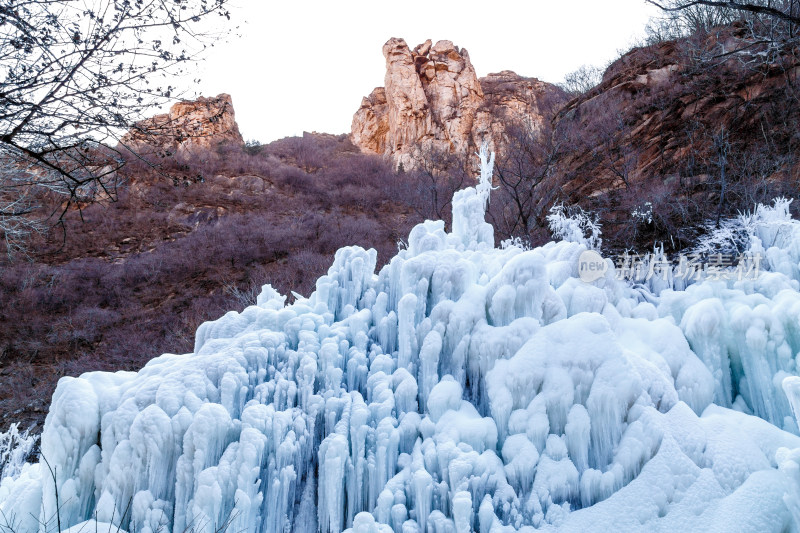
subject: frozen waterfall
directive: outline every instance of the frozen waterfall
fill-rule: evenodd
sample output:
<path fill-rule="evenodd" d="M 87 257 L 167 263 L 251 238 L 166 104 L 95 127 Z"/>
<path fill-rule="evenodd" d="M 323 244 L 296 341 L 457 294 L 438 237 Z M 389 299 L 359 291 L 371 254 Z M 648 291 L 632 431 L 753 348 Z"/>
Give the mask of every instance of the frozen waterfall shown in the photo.
<path fill-rule="evenodd" d="M 256 305 L 203 324 L 197 331 L 194 353 L 156 357 L 138 372 L 92 372 L 58 382 L 41 440 L 43 463 L 28 465 L 0 482 L 0 531 L 46 532 L 62 530 L 182 533 L 188 531 L 408 533 L 641 531 L 800 532 L 800 439 L 795 416 L 800 405 L 797 359 L 800 348 L 800 224 L 766 207 L 753 227 L 752 247 L 767 259 L 756 279 L 698 282 L 683 290 L 651 294 L 615 278 L 612 269 L 591 284 L 578 279 L 578 258 L 590 243 L 577 238 L 527 250 L 512 246 L 494 248 L 493 230 L 483 219 L 491 185 L 491 159 L 484 151 L 479 185 L 455 193 L 451 234 L 440 220 L 415 226 L 404 249 L 376 274 L 376 252 L 355 247 L 341 249 L 311 296 L 286 306 L 284 297 L 265 285 Z"/>

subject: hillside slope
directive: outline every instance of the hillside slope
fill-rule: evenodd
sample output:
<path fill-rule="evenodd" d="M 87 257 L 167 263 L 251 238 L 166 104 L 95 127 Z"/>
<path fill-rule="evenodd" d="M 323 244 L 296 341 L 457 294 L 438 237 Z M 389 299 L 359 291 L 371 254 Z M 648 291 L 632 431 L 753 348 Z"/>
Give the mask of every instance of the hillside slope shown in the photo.
<path fill-rule="evenodd" d="M 285 293 L 308 294 L 338 248 L 349 242 L 378 250 L 381 263 L 395 253 L 398 241 L 420 217 L 406 202 L 404 182 L 380 158 L 361 155 L 344 136 L 308 134 L 301 138 L 287 138 L 259 148 L 226 143 L 199 150 L 194 147 L 166 157 L 160 145 L 155 156 L 156 169 L 131 156 L 115 202 L 94 203 L 66 214 L 64 233 L 57 226 L 31 243 L 31 256 L 0 259 L 0 432 L 13 422 L 40 425 L 58 378 L 91 370 L 138 370 L 151 358 L 162 352 L 182 353 L 191 349 L 194 331 L 201 322 L 253 303 L 262 284 L 268 282 Z"/>

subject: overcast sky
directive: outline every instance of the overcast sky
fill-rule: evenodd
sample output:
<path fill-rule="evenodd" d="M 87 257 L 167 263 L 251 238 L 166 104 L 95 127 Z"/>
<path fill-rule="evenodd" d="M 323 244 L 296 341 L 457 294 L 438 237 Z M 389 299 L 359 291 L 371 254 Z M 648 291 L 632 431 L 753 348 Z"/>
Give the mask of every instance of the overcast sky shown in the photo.
<path fill-rule="evenodd" d="M 375 86 L 382 86 L 386 67 L 381 47 L 390 37 L 402 37 L 412 47 L 426 39 L 451 41 L 468 51 L 479 76 L 506 69 L 554 83 L 583 64 L 605 65 L 644 33 L 644 25 L 655 10 L 642 0 L 494 0 L 487 2 L 464 0 L 457 2 L 297 1 L 235 0 L 234 19 L 240 26 L 241 37 L 217 45 L 201 67 L 201 83 L 192 89 L 207 97 L 225 92 L 232 95 L 237 121 L 244 138 L 267 142 L 307 131 L 349 133 L 352 117 L 362 100 Z"/>

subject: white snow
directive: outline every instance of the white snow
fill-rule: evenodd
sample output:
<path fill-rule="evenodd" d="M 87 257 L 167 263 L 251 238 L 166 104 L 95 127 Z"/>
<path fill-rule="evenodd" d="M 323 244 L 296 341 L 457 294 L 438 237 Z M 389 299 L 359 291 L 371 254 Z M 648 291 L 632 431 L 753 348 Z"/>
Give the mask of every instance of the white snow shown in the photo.
<path fill-rule="evenodd" d="M 561 217 L 553 220 L 566 240 L 529 250 L 509 243 L 495 249 L 492 228 L 483 220 L 491 183 L 491 159 L 484 151 L 481 183 L 454 195 L 452 233 L 439 221 L 417 225 L 403 250 L 376 274 L 376 251 L 342 248 L 312 295 L 290 304 L 270 286 L 264 287 L 256 305 L 199 327 L 193 354 L 162 354 L 138 372 L 93 372 L 59 381 L 42 434 L 42 463 L 23 466 L 0 482 L 0 511 L 21 531 L 54 531 L 59 518 L 64 529 L 157 532 L 211 531 L 401 533 L 548 531 L 713 531 L 769 532 L 800 531 L 800 443 L 796 418 L 800 404 L 797 358 L 800 351 L 800 224 L 789 219 L 786 201 L 758 211 L 748 228 L 752 251 L 766 258 L 757 279 L 696 282 L 682 291 L 668 283 L 655 292 L 615 279 L 612 270 L 589 284 L 578 279 L 578 256 L 599 243 L 599 227 Z"/>

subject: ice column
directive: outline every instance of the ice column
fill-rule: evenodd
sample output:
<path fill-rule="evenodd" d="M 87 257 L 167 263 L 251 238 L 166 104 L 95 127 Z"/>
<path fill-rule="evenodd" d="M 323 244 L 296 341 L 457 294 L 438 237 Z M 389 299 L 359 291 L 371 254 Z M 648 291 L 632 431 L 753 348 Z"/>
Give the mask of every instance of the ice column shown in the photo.
<path fill-rule="evenodd" d="M 489 201 L 489 196 L 491 188 L 494 160 L 494 153 L 488 154 L 488 145 L 484 142 L 479 155 L 481 162 L 481 172 L 478 184 L 474 187 L 467 188 L 456 192 L 453 197 L 452 205 L 453 217 L 452 227 L 453 233 L 464 247 L 472 250 L 482 244 L 489 248 L 494 247 L 494 231 L 492 226 L 484 221 L 485 211 Z"/>

